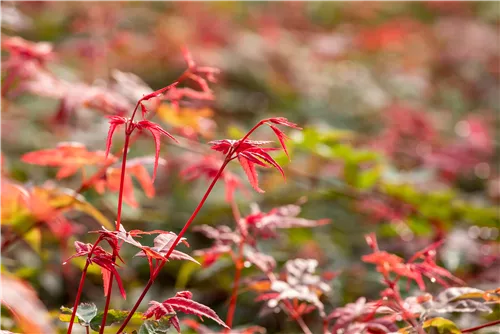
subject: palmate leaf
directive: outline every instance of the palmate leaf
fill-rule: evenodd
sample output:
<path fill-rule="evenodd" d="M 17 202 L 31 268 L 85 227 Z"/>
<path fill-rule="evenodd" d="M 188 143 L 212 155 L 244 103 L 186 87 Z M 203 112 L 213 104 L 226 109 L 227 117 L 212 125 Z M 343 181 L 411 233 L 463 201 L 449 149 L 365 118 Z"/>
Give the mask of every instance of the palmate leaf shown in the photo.
<path fill-rule="evenodd" d="M 132 176 L 137 180 L 144 191 L 145 195 L 149 198 L 153 198 L 155 195 L 155 189 L 153 185 L 153 181 L 144 165 L 155 162 L 154 158 L 150 157 L 141 157 L 127 160 L 126 173 L 125 173 L 123 189 L 123 196 L 124 202 L 134 208 L 139 207 L 135 197 Z M 106 188 L 110 191 L 115 192 L 119 192 L 121 179 L 121 165 L 114 165 L 107 168 L 105 178 L 95 181 L 93 185 L 97 192 L 103 194 Z M 159 159 L 158 164 L 161 165 L 165 164 L 165 160 Z"/>
<path fill-rule="evenodd" d="M 124 229 L 123 225 L 121 225 L 119 231 L 111 231 L 103 227 L 103 229 L 99 231 L 94 231 L 94 233 L 101 233 L 113 249 L 115 249 L 115 253 L 118 253 L 119 249 L 118 240 L 124 242 L 140 249 L 141 251 L 134 256 L 143 257 L 147 257 L 151 273 L 153 273 L 153 259 L 160 260 L 166 260 L 165 256 L 166 254 L 172 246 L 177 236 L 175 233 L 160 230 L 156 230 L 147 232 L 139 230 L 132 230 L 128 232 Z M 144 234 L 159 234 L 154 240 L 154 247 L 145 246 L 133 238 Z M 173 250 L 168 259 L 177 260 L 187 260 L 199 264 L 196 260 L 187 254 L 177 250 Z M 184 237 L 179 240 L 189 247 L 189 245 Z"/>
<path fill-rule="evenodd" d="M 154 165 L 152 181 L 154 182 L 156 176 L 159 158 L 161 139 L 161 134 L 166 136 L 177 143 L 179 142 L 169 133 L 163 129 L 157 124 L 147 120 L 143 120 L 136 123 L 137 128 L 141 130 L 145 129 L 149 131 L 152 135 L 154 139 L 155 145 L 155 161 Z"/>
<path fill-rule="evenodd" d="M 444 268 L 438 266 L 435 261 L 436 253 L 436 248 L 443 243 L 441 242 L 434 243 L 420 251 L 415 253 L 406 263 L 403 259 L 395 255 L 378 249 L 375 234 L 365 236 L 368 245 L 375 251 L 371 254 L 362 256 L 362 261 L 375 264 L 378 271 L 382 273 L 388 273 L 392 272 L 398 276 L 405 277 L 410 281 L 414 280 L 423 292 L 426 287 L 423 279 L 423 275 L 429 278 L 432 282 L 436 282 L 444 287 L 448 287 L 448 283 L 446 280 L 450 281 L 454 283 L 464 285 L 463 281 L 454 276 Z"/>
<path fill-rule="evenodd" d="M 246 140 L 242 142 L 239 140 L 229 140 L 225 139 L 210 142 L 211 148 L 214 150 L 227 154 L 232 149 L 234 150 L 233 154 L 237 157 L 250 183 L 255 190 L 260 193 L 265 192 L 259 186 L 257 173 L 255 168 L 255 164 L 261 167 L 275 167 L 282 175 L 284 178 L 284 172 L 280 165 L 266 152 L 276 150 L 276 148 L 271 148 L 259 147 L 271 143 L 268 141 L 260 141 Z"/>
<path fill-rule="evenodd" d="M 206 155 L 196 162 L 192 162 L 191 156 L 187 160 L 188 166 L 180 172 L 180 176 L 187 181 L 191 181 L 202 177 L 210 181 L 217 175 L 220 167 L 223 163 L 223 161 L 213 155 Z M 226 169 L 222 172 L 221 178 L 225 185 L 226 201 L 231 203 L 234 193 L 237 189 L 246 190 L 241 182 L 240 178 Z"/>
<path fill-rule="evenodd" d="M 122 283 L 121 278 L 116 268 L 118 266 L 116 265 L 112 255 L 99 246 L 94 247 L 94 245 L 89 243 L 86 244 L 78 241 L 75 241 L 76 254 L 73 255 L 64 262 L 63 261 L 63 265 L 73 258 L 78 257 L 88 257 L 92 253 L 92 257 L 88 260 L 92 263 L 98 265 L 101 269 L 103 276 L 105 286 L 105 295 L 107 290 L 106 282 L 109 281 L 109 273 L 113 273 L 114 277 L 117 282 L 120 292 L 123 298 L 126 299 L 126 293 Z M 112 243 L 109 244 L 113 245 Z"/>
<path fill-rule="evenodd" d="M 248 159 L 241 156 L 239 156 L 238 159 L 251 185 L 256 191 L 260 193 L 264 193 L 265 191 L 260 188 L 259 185 L 258 176 L 255 168 L 255 164 Z"/>
<path fill-rule="evenodd" d="M 174 232 L 159 234 L 154 240 L 154 247 L 142 246 L 142 252 L 137 253 L 136 256 L 141 257 L 148 257 L 148 259 L 151 263 L 151 259 L 165 260 L 165 257 L 164 257 L 172 246 L 177 236 Z M 187 260 L 198 264 L 200 263 L 187 254 L 177 250 L 173 250 L 168 259 L 177 260 Z M 185 238 L 181 238 L 180 242 L 182 242 L 188 246 L 189 246 Z"/>
<path fill-rule="evenodd" d="M 255 165 L 263 167 L 273 167 L 279 171 L 285 179 L 285 175 L 283 169 L 267 152 L 276 150 L 276 148 L 266 148 L 261 146 L 271 143 L 268 141 L 259 141 L 249 140 L 246 136 L 239 140 L 230 140 L 226 139 L 209 142 L 213 150 L 221 152 L 226 155 L 231 153 L 231 158 L 237 158 L 246 174 L 249 181 L 253 188 L 258 192 L 263 193 L 264 191 L 258 186 L 258 178 Z M 284 132 L 272 124 L 282 125 L 298 129 L 302 129 L 295 124 L 282 117 L 277 117 L 260 121 L 251 131 L 265 124 L 268 124 L 277 137 L 280 144 L 285 153 L 289 157 L 286 147 L 286 141 L 287 137 Z"/>
<path fill-rule="evenodd" d="M 110 125 L 106 141 L 106 147 L 105 156 L 107 157 L 110 151 L 112 143 L 112 137 L 116 129 L 120 126 L 127 123 L 128 119 L 124 117 L 113 115 L 115 116 L 109 116 L 109 123 Z"/>
<path fill-rule="evenodd" d="M 297 217 L 301 211 L 300 205 L 286 205 L 272 209 L 268 212 L 262 212 L 255 205 L 256 210 L 244 219 L 244 221 L 249 230 L 253 232 L 257 236 L 264 238 L 271 238 L 276 237 L 276 229 L 303 228 L 307 228 L 321 226 L 330 223 L 330 219 L 311 220 Z"/>
<path fill-rule="evenodd" d="M 20 158 L 24 162 L 44 166 L 61 167 L 56 176 L 57 179 L 67 178 L 77 172 L 77 170 L 86 166 L 103 164 L 108 161 L 112 161 L 116 159 L 115 157 L 108 157 L 108 155 L 101 151 L 90 152 L 83 144 L 75 142 L 60 142 L 55 149 L 46 149 L 30 152 L 25 154 Z"/>
<path fill-rule="evenodd" d="M 161 319 L 163 316 L 175 314 L 175 312 L 182 312 L 182 313 L 195 315 L 199 317 L 206 317 L 212 319 L 225 328 L 230 329 L 218 316 L 211 308 L 192 300 L 192 293 L 188 291 L 182 291 L 177 293 L 174 297 L 167 299 L 161 303 L 152 300 L 148 309 L 144 314 L 144 319 L 154 318 L 157 320 Z M 176 314 L 169 319 L 170 322 L 177 330 L 180 334 L 180 325 Z"/>

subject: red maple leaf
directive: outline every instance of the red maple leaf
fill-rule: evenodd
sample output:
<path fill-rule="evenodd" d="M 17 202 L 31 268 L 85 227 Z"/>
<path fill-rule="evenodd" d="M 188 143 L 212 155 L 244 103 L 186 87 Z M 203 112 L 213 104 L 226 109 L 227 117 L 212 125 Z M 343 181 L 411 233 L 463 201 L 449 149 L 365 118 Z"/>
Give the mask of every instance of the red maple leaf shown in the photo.
<path fill-rule="evenodd" d="M 75 241 L 76 254 L 73 255 L 62 264 L 66 264 L 70 259 L 77 257 L 81 257 L 86 256 L 88 257 L 87 261 L 100 267 L 103 274 L 104 284 L 106 285 L 109 280 L 109 272 L 113 273 L 118 285 L 121 294 L 124 299 L 126 299 L 126 293 L 123 286 L 120 276 L 116 268 L 118 265 L 114 262 L 112 254 L 106 251 L 100 246 L 95 246 L 89 243 L 86 244 L 78 241 Z M 104 293 L 106 294 L 108 290 L 105 285 Z"/>
<path fill-rule="evenodd" d="M 218 316 L 211 308 L 192 300 L 192 293 L 188 291 L 177 292 L 175 296 L 165 300 L 161 303 L 151 300 L 149 309 L 143 314 L 144 319 L 154 318 L 158 320 L 164 316 L 172 316 L 169 320 L 180 334 L 180 326 L 179 321 L 175 312 L 180 312 L 195 315 L 199 317 L 206 317 L 212 319 L 222 326 L 229 329 L 229 327 Z"/>
<path fill-rule="evenodd" d="M 230 150 L 234 150 L 234 154 L 238 159 L 252 187 L 258 192 L 263 193 L 265 190 L 260 189 L 258 183 L 258 177 L 255 169 L 255 165 L 267 168 L 268 167 L 275 167 L 285 178 L 283 169 L 279 165 L 267 152 L 276 150 L 276 148 L 262 148 L 261 146 L 270 143 L 269 141 L 260 141 L 246 140 L 242 142 L 239 140 L 231 140 L 225 139 L 210 142 L 210 144 L 214 150 L 219 151 L 225 154 L 229 153 Z"/>
<path fill-rule="evenodd" d="M 260 147 L 272 142 L 266 141 L 256 141 L 247 139 L 250 134 L 262 125 L 269 125 L 273 131 L 277 136 L 280 143 L 287 156 L 288 154 L 285 143 L 287 138 L 285 134 L 273 124 L 282 125 L 298 129 L 302 129 L 295 124 L 282 117 L 277 117 L 260 121 L 245 137 L 239 140 L 232 140 L 226 139 L 209 142 L 212 149 L 221 152 L 227 156 L 226 159 L 231 160 L 237 158 L 246 174 L 249 181 L 253 188 L 258 192 L 263 193 L 264 191 L 259 187 L 258 180 L 258 176 L 255 167 L 256 165 L 267 168 L 272 167 L 276 168 L 282 175 L 285 179 L 284 171 L 281 167 L 267 152 L 276 150 L 276 148 Z"/>
<path fill-rule="evenodd" d="M 137 122 L 131 123 L 130 128 L 127 129 L 127 131 L 133 131 L 133 129 L 144 130 L 148 130 L 152 135 L 154 139 L 155 145 L 155 159 L 154 164 L 153 175 L 152 179 L 154 183 L 156 176 L 157 168 L 159 160 L 160 146 L 161 140 L 161 136 L 164 135 L 176 142 L 178 142 L 172 135 L 163 129 L 157 124 L 147 120 L 142 120 Z M 128 119 L 120 116 L 109 116 L 110 122 L 110 126 L 106 143 L 106 157 L 108 153 L 109 153 L 112 141 L 112 137 L 116 129 L 121 125 L 126 124 L 128 127 L 130 123 Z M 126 134 L 130 136 L 130 133 Z"/>
<path fill-rule="evenodd" d="M 155 196 L 155 189 L 153 185 L 153 181 L 144 165 L 155 161 L 151 158 L 145 157 L 143 158 L 135 158 L 127 161 L 126 171 L 124 180 L 123 195 L 124 202 L 133 207 L 138 207 L 138 204 L 135 198 L 132 177 L 133 176 L 138 180 L 147 197 L 151 198 Z M 112 166 L 107 169 L 104 177 L 95 181 L 92 185 L 98 193 L 103 194 L 106 188 L 110 191 L 114 192 L 118 192 L 120 187 L 121 171 L 121 166 Z M 164 164 L 164 160 L 159 158 L 159 164 Z"/>
<path fill-rule="evenodd" d="M 152 135 L 154 139 L 155 143 L 155 161 L 153 173 L 153 183 L 155 181 L 159 157 L 161 139 L 160 141 L 161 135 L 164 135 L 178 143 L 178 141 L 169 133 L 163 129 L 157 124 L 147 120 L 143 120 L 136 123 L 136 127 L 140 130 L 149 130 Z"/>
<path fill-rule="evenodd" d="M 216 176 L 223 162 L 219 159 L 211 155 L 208 155 L 183 169 L 180 174 L 185 180 L 190 181 L 203 177 L 210 181 Z M 235 191 L 239 188 L 245 190 L 238 176 L 226 170 L 221 174 L 221 178 L 225 185 L 225 193 L 226 201 L 231 202 Z"/>
<path fill-rule="evenodd" d="M 449 280 L 458 284 L 463 284 L 462 281 L 454 276 L 444 268 L 438 266 L 435 261 L 436 250 L 442 243 L 442 241 L 434 243 L 415 254 L 410 260 L 405 263 L 404 259 L 394 254 L 379 250 L 374 233 L 366 237 L 368 244 L 374 251 L 373 253 L 362 257 L 363 262 L 372 263 L 376 265 L 377 271 L 381 272 L 384 276 L 394 273 L 399 277 L 405 277 L 409 280 L 414 280 L 422 291 L 426 289 L 425 284 L 423 280 L 423 276 L 428 277 L 432 282 L 436 282 L 448 288 L 448 284 L 444 278 Z M 415 262 L 420 259 L 422 262 Z"/>
<path fill-rule="evenodd" d="M 24 162 L 43 166 L 60 167 L 60 168 L 56 175 L 57 179 L 60 179 L 68 177 L 76 173 L 80 169 L 86 166 L 103 164 L 108 161 L 112 161 L 117 159 L 111 155 L 108 159 L 104 152 L 100 151 L 91 152 L 82 144 L 74 142 L 60 142 L 55 149 L 46 149 L 30 152 L 25 154 L 20 158 Z"/>
<path fill-rule="evenodd" d="M 166 260 L 164 256 L 173 244 L 173 243 L 177 236 L 175 233 L 160 230 L 148 231 L 134 230 L 127 232 L 121 224 L 119 231 L 109 231 L 104 227 L 99 231 L 94 231 L 94 233 L 99 233 L 110 245 L 117 255 L 122 243 L 127 243 L 142 250 L 135 256 L 143 257 L 147 257 L 150 268 L 150 273 L 153 274 L 153 259 L 158 260 Z M 154 247 L 145 246 L 133 238 L 144 234 L 159 234 L 154 240 Z M 169 260 L 188 260 L 200 264 L 190 256 L 177 250 L 173 250 L 169 257 Z M 184 237 L 180 241 L 189 247 L 189 245 Z"/>
<path fill-rule="evenodd" d="M 209 267 L 223 255 L 228 254 L 232 254 L 232 246 L 238 244 L 241 240 L 241 236 L 229 227 L 224 225 L 221 225 L 214 227 L 207 225 L 193 227 L 193 230 L 201 233 L 208 238 L 213 240 L 214 244 L 209 248 L 196 250 L 193 255 L 202 257 L 203 261 L 202 263 L 203 267 Z"/>
<path fill-rule="evenodd" d="M 109 116 L 109 122 L 110 126 L 108 132 L 106 143 L 106 157 L 107 157 L 110 151 L 112 142 L 112 137 L 115 131 L 120 125 L 127 124 L 128 120 L 127 118 L 119 116 L 113 115 L 115 116 Z"/>
<path fill-rule="evenodd" d="M 261 212 L 256 205 L 254 208 L 254 212 L 246 217 L 245 216 L 244 223 L 246 226 L 252 233 L 255 237 L 264 238 L 272 238 L 276 237 L 276 230 L 279 229 L 315 227 L 330 223 L 330 219 L 325 219 L 313 220 L 297 217 L 301 211 L 301 206 L 292 204 L 275 208 L 267 212 Z"/>
<path fill-rule="evenodd" d="M 165 98 L 170 101 L 174 109 L 178 109 L 180 101 L 185 97 L 198 100 L 213 100 L 214 96 L 212 91 L 209 87 L 208 82 L 216 82 L 216 76 L 220 71 L 219 69 L 212 67 L 201 67 L 196 64 L 187 48 L 182 49 L 183 56 L 188 66 L 188 68 L 181 77 L 183 79 L 189 79 L 195 82 L 201 89 L 201 92 L 188 87 L 181 88 L 173 87 L 165 93 Z"/>

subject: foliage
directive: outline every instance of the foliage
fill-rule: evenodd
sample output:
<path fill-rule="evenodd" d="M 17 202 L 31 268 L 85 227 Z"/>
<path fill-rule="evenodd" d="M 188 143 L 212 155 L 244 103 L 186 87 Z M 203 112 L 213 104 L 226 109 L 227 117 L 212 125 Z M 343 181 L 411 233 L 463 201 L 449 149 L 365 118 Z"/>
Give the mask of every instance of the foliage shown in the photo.
<path fill-rule="evenodd" d="M 495 32 L 500 18 L 495 6 L 487 3 L 337 3 L 333 2 L 259 3 L 233 2 L 193 3 L 95 3 L 17 2 L 2 5 L 2 152 L 1 156 L 2 264 L 2 333 L 108 332 L 145 334 L 178 332 L 236 334 L 267 333 L 379 334 L 384 333 L 487 333 L 500 324 L 499 251 L 500 191 L 497 101 L 500 53 Z"/>

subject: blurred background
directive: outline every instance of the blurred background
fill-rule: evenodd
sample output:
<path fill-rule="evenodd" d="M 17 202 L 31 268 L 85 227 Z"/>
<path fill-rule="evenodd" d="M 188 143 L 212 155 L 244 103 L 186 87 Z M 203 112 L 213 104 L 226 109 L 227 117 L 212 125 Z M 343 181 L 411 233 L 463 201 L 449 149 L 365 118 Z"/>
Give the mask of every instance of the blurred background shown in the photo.
<path fill-rule="evenodd" d="M 301 216 L 310 219 L 330 218 L 332 224 L 311 229 L 282 230 L 277 240 L 263 241 L 262 250 L 277 259 L 279 269 L 286 260 L 298 257 L 318 259 L 321 270 L 340 272 L 324 305 L 330 309 L 356 300 L 360 295 L 376 300 L 382 287 L 375 269 L 359 259 L 370 251 L 364 240 L 365 233 L 376 232 L 382 248 L 407 257 L 432 242 L 446 238 L 438 257 L 443 266 L 475 288 L 489 289 L 499 287 L 499 215 L 500 191 L 499 154 L 500 3 L 494 2 L 47 2 L 2 2 L 2 178 L 28 186 L 51 184 L 74 190 L 82 183 L 80 175 L 56 181 L 57 169 L 27 164 L 19 159 L 26 152 L 55 147 L 59 142 L 80 142 L 90 150 L 104 150 L 109 121 L 103 115 L 121 112 L 129 116 L 135 100 L 143 94 L 171 83 L 187 68 L 180 49 L 186 45 L 199 65 L 220 68 L 213 101 L 197 100 L 181 104 L 179 114 L 167 103 L 160 105 L 154 120 L 182 140 L 179 147 L 164 141 L 161 155 L 164 160 L 155 183 L 156 197 L 148 198 L 138 184 L 133 191 L 138 206 L 125 205 L 123 224 L 129 229 L 180 231 L 207 187 L 204 181 L 185 182 L 178 173 L 208 150 L 208 140 L 240 137 L 262 118 L 282 116 L 304 127 L 304 131 L 289 130 L 291 163 L 282 152 L 275 155 L 286 171 L 286 183 L 276 171 L 258 170 L 264 194 L 254 193 L 236 163 L 230 170 L 239 175 L 248 191 L 236 193 L 241 213 L 250 214 L 250 203 L 257 203 L 263 211 L 306 199 Z M 47 309 L 57 316 L 60 305 L 72 306 L 83 262 L 61 265 L 73 252 L 74 239 L 92 243 L 96 236 L 85 232 L 100 229 L 100 224 L 88 211 L 67 213 L 74 229 L 60 235 L 43 227 L 2 253 L 2 269 L 30 283 Z M 228 256 L 206 269 L 175 261 L 166 266 L 146 299 L 162 300 L 186 288 L 225 319 L 235 269 Z M 263 305 L 254 301 L 256 294 L 243 287 L 238 299 L 235 325 L 262 325 L 270 333 L 296 333 L 298 328 L 282 314 L 260 314 Z M 36 44 L 31 51 L 43 59 L 43 69 L 66 83 L 62 86 L 46 76 L 29 76 L 39 71 L 42 61 L 21 65 L 26 73 L 26 84 L 8 88 L 8 70 L 14 66 L 13 47 L 3 43 L 16 35 Z M 122 257 L 128 260 L 120 271 L 129 295 L 125 301 L 117 293 L 111 302 L 114 308 L 129 309 L 148 280 L 148 264 L 142 258 L 133 258 L 134 249 L 124 249 Z M 224 187 L 218 184 L 194 224 L 234 225 L 230 205 L 225 201 Z M 111 222 L 115 219 L 117 192 L 98 193 L 90 189 L 82 195 Z M 82 299 L 103 306 L 101 275 L 97 270 L 90 273 Z M 13 219 L 3 202 L 7 195 L 2 187 L 2 232 L 11 228 L 22 231 L 29 225 L 25 220 Z M 155 154 L 153 143 L 146 137 L 137 140 L 130 152 L 132 158 Z M 193 231 L 187 235 L 192 250 L 209 247 L 210 241 Z M 253 138 L 274 140 L 271 133 L 262 130 Z M 472 325 L 478 320 L 463 316 L 457 323 Z M 247 279 L 259 273 L 255 268 L 244 269 Z M 122 136 L 114 137 L 115 149 L 124 143 Z M 105 97 L 97 106 L 92 103 L 100 92 Z M 2 311 L 2 329 L 10 322 Z M 314 317 L 307 319 L 314 328 Z"/>

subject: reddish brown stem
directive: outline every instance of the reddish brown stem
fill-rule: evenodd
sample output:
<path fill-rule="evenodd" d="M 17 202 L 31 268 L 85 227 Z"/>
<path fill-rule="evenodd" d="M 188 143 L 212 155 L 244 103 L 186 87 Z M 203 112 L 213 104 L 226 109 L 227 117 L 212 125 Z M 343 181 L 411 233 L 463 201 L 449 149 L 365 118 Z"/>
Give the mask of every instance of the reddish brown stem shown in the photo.
<path fill-rule="evenodd" d="M 391 289 L 394 295 L 394 299 L 401 310 L 403 314 L 403 318 L 414 328 L 417 330 L 418 334 L 425 334 L 425 333 L 421 326 L 417 322 L 414 318 L 413 314 L 404 307 L 405 303 L 400 294 L 399 290 L 396 286 L 399 275 L 395 280 L 391 280 L 387 274 L 384 274 L 384 278 L 387 286 Z"/>
<path fill-rule="evenodd" d="M 283 304 L 285 307 L 285 311 L 289 313 L 289 314 L 297 323 L 303 332 L 305 334 L 312 334 L 312 332 L 302 318 L 302 316 L 295 311 L 293 307 L 293 306 L 289 300 L 285 300 L 284 299 Z"/>
<path fill-rule="evenodd" d="M 122 208 L 123 202 L 124 182 L 126 173 L 126 169 L 127 155 L 129 146 L 130 138 L 130 133 L 127 133 L 125 137 L 124 149 L 122 159 L 121 171 L 119 191 L 118 200 L 117 216 L 116 225 L 116 230 L 119 231 L 121 223 Z"/>
<path fill-rule="evenodd" d="M 493 321 L 485 324 L 470 328 L 462 330 L 461 329 L 461 333 L 471 333 L 479 330 L 485 328 L 500 324 L 500 318 L 499 320 Z"/>
<path fill-rule="evenodd" d="M 76 296 L 72 314 L 69 325 L 67 333 L 70 334 L 72 331 L 72 329 L 74 321 L 78 307 L 80 299 L 84 284 L 87 272 L 88 267 L 91 261 L 87 260 L 82 272 L 81 280 L 80 281 L 77 294 Z"/>
<path fill-rule="evenodd" d="M 130 126 L 126 128 L 125 141 L 123 151 L 121 170 L 120 182 L 118 200 L 117 216 L 116 225 L 116 230 L 119 231 L 121 222 L 121 218 L 123 202 L 124 183 L 126 171 L 127 154 L 128 152 L 130 137 L 133 130 L 132 119 L 130 121 Z M 110 302 L 112 291 L 113 280 L 114 276 L 112 271 L 109 276 L 108 288 L 105 305 L 101 327 L 99 333 L 102 334 L 104 333 Z M 116 258 L 115 249 L 114 251 L 112 261 L 115 264 Z M 133 114 L 134 116 L 137 109 L 138 103 L 136 107 Z"/>
<path fill-rule="evenodd" d="M 179 233 L 172 246 L 164 257 L 168 259 L 170 255 L 177 245 L 180 240 L 187 230 L 203 206 L 205 202 L 229 161 L 227 157 L 226 159 L 215 176 L 200 202 L 189 219 L 184 226 L 180 233 Z M 132 317 L 152 285 L 152 284 L 167 261 L 163 260 L 152 274 L 149 280 L 140 296 L 129 313 L 127 317 L 123 323 L 119 328 L 117 333 L 122 333 L 128 323 Z"/>
<path fill-rule="evenodd" d="M 295 319 L 297 323 L 300 327 L 304 333 L 305 334 L 312 334 L 311 330 L 309 328 L 305 323 L 301 316 L 300 316 Z"/>
<path fill-rule="evenodd" d="M 75 301 L 69 327 L 67 333 L 70 334 L 72 330 L 73 323 L 76 313 L 80 299 L 84 284 L 88 267 L 90 264 L 92 255 L 97 246 L 102 240 L 102 236 L 101 235 L 93 246 L 89 254 L 88 255 L 87 261 L 82 272 L 81 279 L 79 285 L 78 291 L 77 292 L 77 296 L 75 297 Z"/>
<path fill-rule="evenodd" d="M 226 320 L 226 323 L 229 328 L 232 328 L 232 326 L 234 315 L 236 309 L 237 295 L 239 287 L 239 283 L 243 266 L 243 252 L 244 240 L 242 239 L 239 244 L 238 251 L 238 257 L 235 265 L 236 269 L 233 286 L 228 312 Z M 229 333 L 230 329 L 226 329 L 225 333 Z"/>
<path fill-rule="evenodd" d="M 237 300 L 237 296 L 239 285 L 241 275 L 244 264 L 243 263 L 243 249 L 245 241 L 244 231 L 241 230 L 240 225 L 241 216 L 236 203 L 234 199 L 231 202 L 233 214 L 236 222 L 236 225 L 240 231 L 241 239 L 238 246 L 238 252 L 237 259 L 235 265 L 236 269 L 232 292 L 227 316 L 226 323 L 229 328 L 224 333 L 229 333 L 233 323 L 234 315 L 236 308 Z"/>

